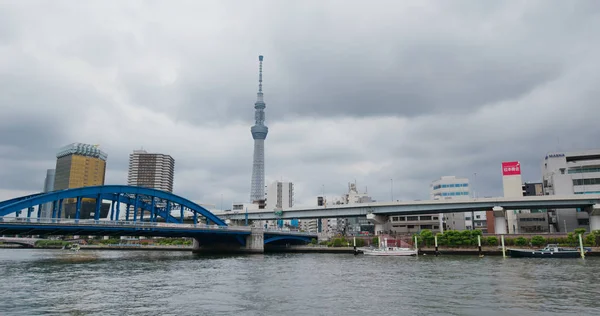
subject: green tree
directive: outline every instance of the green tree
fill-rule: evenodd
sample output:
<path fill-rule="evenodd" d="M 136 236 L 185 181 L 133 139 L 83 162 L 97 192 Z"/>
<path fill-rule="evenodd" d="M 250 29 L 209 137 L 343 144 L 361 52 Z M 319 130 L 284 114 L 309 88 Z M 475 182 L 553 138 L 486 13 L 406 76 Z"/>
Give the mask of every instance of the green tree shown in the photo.
<path fill-rule="evenodd" d="M 333 243 L 333 247 L 342 247 L 343 245 L 343 240 L 339 238 L 335 238 L 337 239 L 334 239 Z"/>
<path fill-rule="evenodd" d="M 363 247 L 365 244 L 365 240 L 363 239 L 357 239 L 356 242 L 356 246 L 359 247 Z"/>
<path fill-rule="evenodd" d="M 447 246 L 447 238 L 445 234 L 439 233 L 437 234 L 436 234 L 438 241 L 438 246 Z"/>
<path fill-rule="evenodd" d="M 373 237 L 372 240 L 372 244 L 375 246 L 379 246 L 379 237 Z"/>
<path fill-rule="evenodd" d="M 420 232 L 420 236 L 422 240 L 426 247 L 430 247 L 430 246 L 434 245 L 434 238 L 435 238 L 431 230 L 425 229 Z"/>
<path fill-rule="evenodd" d="M 476 237 L 473 237 L 473 232 L 469 230 L 465 230 L 460 232 L 460 244 L 463 246 L 467 246 L 476 245 Z"/>
<path fill-rule="evenodd" d="M 515 244 L 518 246 L 526 246 L 528 242 L 528 240 L 526 238 L 522 237 L 518 237 L 517 239 L 516 237 Z"/>
<path fill-rule="evenodd" d="M 596 235 L 593 233 L 589 233 L 585 238 L 584 242 L 586 246 L 596 246 Z"/>
<path fill-rule="evenodd" d="M 574 230 L 574 235 L 576 236 L 580 234 L 584 234 L 586 233 L 586 229 L 584 228 L 579 228 Z"/>
<path fill-rule="evenodd" d="M 317 239 L 313 238 L 312 237 L 310 244 L 315 245 L 317 244 Z"/>
<path fill-rule="evenodd" d="M 547 242 L 545 238 L 541 236 L 533 236 L 531 239 L 531 244 L 534 246 L 538 247 L 546 244 Z"/>
<path fill-rule="evenodd" d="M 487 244 L 490 246 L 497 246 L 498 244 L 498 238 L 494 236 L 491 236 L 487 237 Z"/>
<path fill-rule="evenodd" d="M 569 245 L 572 246 L 576 244 L 576 236 L 571 232 L 567 234 L 567 240 L 566 240 Z"/>

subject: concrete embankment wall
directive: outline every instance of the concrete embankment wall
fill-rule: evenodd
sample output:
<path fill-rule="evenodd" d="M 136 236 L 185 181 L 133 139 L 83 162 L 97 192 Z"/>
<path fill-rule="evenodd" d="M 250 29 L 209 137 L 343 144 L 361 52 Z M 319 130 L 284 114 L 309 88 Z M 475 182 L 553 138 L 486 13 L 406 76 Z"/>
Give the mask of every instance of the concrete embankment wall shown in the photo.
<path fill-rule="evenodd" d="M 440 255 L 470 255 L 477 256 L 479 252 L 477 248 L 438 248 Z M 502 256 L 502 249 L 495 247 L 482 247 L 482 255 L 498 256 Z M 435 248 L 419 248 L 419 254 L 431 255 L 435 255 Z M 591 247 L 592 251 L 587 253 L 586 256 L 600 256 L 600 247 Z M 515 247 L 511 247 L 509 248 L 514 249 L 538 250 L 541 248 Z M 508 256 L 508 251 L 506 255 Z M 507 249 L 510 247 L 505 248 Z"/>

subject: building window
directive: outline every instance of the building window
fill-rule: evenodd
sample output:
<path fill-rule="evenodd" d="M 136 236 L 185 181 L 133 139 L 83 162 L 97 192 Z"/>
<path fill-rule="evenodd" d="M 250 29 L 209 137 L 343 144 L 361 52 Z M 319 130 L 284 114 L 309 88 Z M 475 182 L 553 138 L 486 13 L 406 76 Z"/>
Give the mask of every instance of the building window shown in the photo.
<path fill-rule="evenodd" d="M 600 172 L 600 168 L 570 168 L 572 169 L 568 169 L 568 174 L 587 173 L 596 172 Z"/>
<path fill-rule="evenodd" d="M 420 220 L 424 221 L 427 220 L 432 220 L 432 216 L 420 216 Z"/>
<path fill-rule="evenodd" d="M 476 215 L 476 217 L 475 215 L 476 219 L 480 219 L 480 215 Z"/>
<path fill-rule="evenodd" d="M 418 216 L 407 216 L 407 221 L 418 221 Z"/>
<path fill-rule="evenodd" d="M 434 215 L 433 220 L 439 220 L 439 217 L 435 216 Z"/>
<path fill-rule="evenodd" d="M 591 178 L 589 179 L 573 179 L 573 185 L 600 185 L 600 178 Z"/>
<path fill-rule="evenodd" d="M 471 217 L 465 217 L 465 220 L 471 220 Z"/>
<path fill-rule="evenodd" d="M 399 221 L 404 221 L 407 219 L 404 217 L 399 217 Z"/>
<path fill-rule="evenodd" d="M 583 226 L 589 225 L 589 219 L 578 219 L 578 225 Z"/>

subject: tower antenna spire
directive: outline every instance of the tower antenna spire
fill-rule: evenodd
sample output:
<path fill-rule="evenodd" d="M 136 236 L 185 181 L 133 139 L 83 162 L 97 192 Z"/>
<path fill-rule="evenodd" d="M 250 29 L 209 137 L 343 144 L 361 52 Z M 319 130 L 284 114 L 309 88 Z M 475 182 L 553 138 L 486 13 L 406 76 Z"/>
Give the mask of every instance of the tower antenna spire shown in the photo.
<path fill-rule="evenodd" d="M 261 55 L 259 55 L 259 88 L 258 92 L 261 93 L 262 93 L 262 72 L 263 56 Z"/>

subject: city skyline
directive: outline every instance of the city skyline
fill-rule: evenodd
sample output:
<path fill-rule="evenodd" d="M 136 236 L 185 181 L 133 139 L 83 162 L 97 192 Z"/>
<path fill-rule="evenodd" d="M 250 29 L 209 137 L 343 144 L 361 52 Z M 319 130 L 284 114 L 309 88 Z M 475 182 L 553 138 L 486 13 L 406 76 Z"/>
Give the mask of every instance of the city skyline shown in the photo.
<path fill-rule="evenodd" d="M 45 170 L 53 168 L 54 154 L 61 145 L 77 141 L 98 144 L 109 154 L 105 184 L 122 184 L 127 177 L 128 153 L 141 145 L 152 143 L 152 149 L 178 157 L 175 193 L 218 206 L 222 195 L 225 201 L 247 201 L 253 147 L 248 135 L 254 109 L 249 104 L 256 92 L 256 55 L 263 52 L 269 59 L 269 145 L 264 149 L 267 162 L 265 185 L 281 179 L 294 182 L 296 205 L 314 204 L 316 195 L 337 196 L 345 192 L 347 183 L 355 180 L 378 201 L 390 200 L 390 178 L 394 184 L 394 199 L 427 199 L 429 183 L 443 174 L 470 178 L 479 197 L 502 195 L 501 161 L 521 161 L 524 181 L 540 181 L 542 161 L 547 152 L 600 149 L 600 128 L 596 122 L 600 62 L 595 59 L 600 50 L 593 33 L 600 25 L 584 2 L 574 6 L 558 3 L 552 7 L 534 1 L 525 5 L 497 4 L 493 6 L 424 4 L 418 7 L 390 2 L 387 8 L 340 4 L 324 7 L 307 4 L 241 4 L 229 20 L 211 13 L 231 11 L 227 3 L 203 10 L 200 3 L 178 11 L 164 4 L 135 7 L 134 11 L 159 16 L 158 24 L 142 15 L 130 16 L 125 5 L 86 4 L 93 9 L 74 14 L 57 4 L 53 16 L 28 3 L 2 4 L 0 10 L 10 19 L 0 19 L 7 32 L 0 35 L 4 47 L 0 79 L 8 79 L 0 97 L 0 115 L 5 119 L 0 129 L 0 200 L 42 190 Z M 292 18 L 299 9 L 317 11 L 321 18 L 315 22 Z M 97 16 L 112 15 L 119 30 L 107 29 Z M 513 11 L 514 19 L 502 14 Z M 207 39 L 215 44 L 206 49 Z"/>

